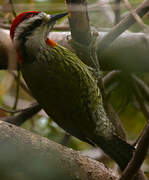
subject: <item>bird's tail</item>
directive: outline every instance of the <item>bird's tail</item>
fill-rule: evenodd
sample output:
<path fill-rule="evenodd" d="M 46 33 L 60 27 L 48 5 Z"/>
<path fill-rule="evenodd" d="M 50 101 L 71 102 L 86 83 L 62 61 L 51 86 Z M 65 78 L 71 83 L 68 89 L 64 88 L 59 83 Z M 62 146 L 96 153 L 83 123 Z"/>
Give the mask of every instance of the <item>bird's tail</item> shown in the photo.
<path fill-rule="evenodd" d="M 100 137 L 94 139 L 94 143 L 95 141 L 96 143 L 99 147 L 103 149 L 104 152 L 108 155 L 114 160 L 116 161 L 119 166 L 121 170 L 124 170 L 131 158 L 132 158 L 133 154 L 135 148 L 123 140 L 121 139 L 117 136 L 113 135 L 113 137 L 109 139 L 106 139 L 102 137 L 98 138 Z"/>

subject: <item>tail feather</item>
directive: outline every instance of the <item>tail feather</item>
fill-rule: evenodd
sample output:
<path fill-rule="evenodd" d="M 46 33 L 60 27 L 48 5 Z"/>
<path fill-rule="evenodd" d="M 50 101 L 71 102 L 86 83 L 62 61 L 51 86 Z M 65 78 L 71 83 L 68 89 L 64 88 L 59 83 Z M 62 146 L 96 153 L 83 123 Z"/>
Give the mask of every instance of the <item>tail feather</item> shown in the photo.
<path fill-rule="evenodd" d="M 96 140 L 96 143 L 99 147 L 103 149 L 104 152 L 108 155 L 114 160 L 116 161 L 119 166 L 121 170 L 124 170 L 131 158 L 132 158 L 134 150 L 135 150 L 135 148 L 123 140 L 119 138 L 120 137 L 114 135 L 112 138 L 108 139 L 108 140 L 102 137 L 94 139 L 94 143 Z"/>

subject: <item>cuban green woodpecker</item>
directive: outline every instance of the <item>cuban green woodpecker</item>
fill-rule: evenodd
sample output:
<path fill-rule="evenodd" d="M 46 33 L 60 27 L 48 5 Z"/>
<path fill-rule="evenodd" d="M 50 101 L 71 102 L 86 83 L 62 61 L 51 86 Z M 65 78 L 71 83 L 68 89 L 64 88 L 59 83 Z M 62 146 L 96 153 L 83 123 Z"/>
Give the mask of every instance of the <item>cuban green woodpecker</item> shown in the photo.
<path fill-rule="evenodd" d="M 87 142 L 93 145 L 96 145 L 102 148 L 104 152 L 117 162 L 122 170 L 125 168 L 132 156 L 134 148 L 122 140 L 116 135 L 113 125 L 109 120 L 103 107 L 101 92 L 97 85 L 97 81 L 87 66 L 73 53 L 69 50 L 59 45 L 48 37 L 49 32 L 51 31 L 56 21 L 68 13 L 65 13 L 52 16 L 43 12 L 33 11 L 25 12 L 18 15 L 14 20 L 11 27 L 10 35 L 17 52 L 22 74 L 26 82 L 34 97 L 50 117 L 61 127 L 69 133 L 83 141 Z"/>

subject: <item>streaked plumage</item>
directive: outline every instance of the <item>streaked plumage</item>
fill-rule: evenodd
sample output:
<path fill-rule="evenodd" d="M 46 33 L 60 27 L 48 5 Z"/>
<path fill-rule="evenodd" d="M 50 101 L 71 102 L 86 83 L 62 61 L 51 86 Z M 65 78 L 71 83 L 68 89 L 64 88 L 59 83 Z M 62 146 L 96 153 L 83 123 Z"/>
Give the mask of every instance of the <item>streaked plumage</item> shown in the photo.
<path fill-rule="evenodd" d="M 99 145 L 100 147 L 118 163 L 121 169 L 124 169 L 131 157 L 133 152 L 133 148 L 125 142 L 118 138 L 115 134 L 114 127 L 107 117 L 102 102 L 102 97 L 96 81 L 86 65 L 74 54 L 67 49 L 55 43 L 50 43 L 51 39 L 47 41 L 47 35 L 52 28 L 55 21 L 51 21 L 52 17 L 44 13 L 36 13 L 31 16 L 24 19 L 16 27 L 12 24 L 11 35 L 15 46 L 20 57 L 22 74 L 28 86 L 36 99 L 51 118 L 58 123 L 61 127 L 74 136 L 75 136 L 84 141 Z"/>

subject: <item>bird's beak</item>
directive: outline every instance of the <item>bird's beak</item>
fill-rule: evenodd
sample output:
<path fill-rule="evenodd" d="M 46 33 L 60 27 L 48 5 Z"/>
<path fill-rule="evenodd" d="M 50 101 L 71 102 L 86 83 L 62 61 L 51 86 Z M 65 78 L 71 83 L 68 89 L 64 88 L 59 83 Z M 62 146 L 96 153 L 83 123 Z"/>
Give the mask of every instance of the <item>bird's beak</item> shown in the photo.
<path fill-rule="evenodd" d="M 63 13 L 51 16 L 50 22 L 54 22 L 63 17 L 67 15 L 69 13 L 65 12 L 67 13 Z"/>

